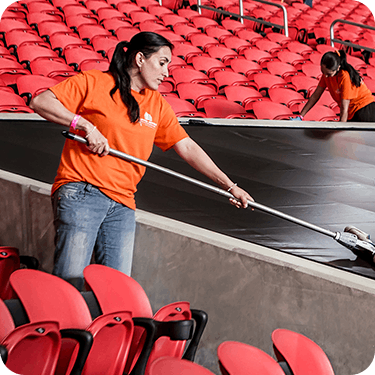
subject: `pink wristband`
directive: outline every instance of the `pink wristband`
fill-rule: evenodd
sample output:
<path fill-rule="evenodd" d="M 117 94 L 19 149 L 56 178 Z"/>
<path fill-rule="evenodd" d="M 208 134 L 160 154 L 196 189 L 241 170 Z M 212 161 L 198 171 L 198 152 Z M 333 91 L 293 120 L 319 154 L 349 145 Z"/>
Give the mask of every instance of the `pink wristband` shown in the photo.
<path fill-rule="evenodd" d="M 75 129 L 78 122 L 81 117 L 80 115 L 76 114 L 73 119 L 70 125 L 73 129 Z"/>

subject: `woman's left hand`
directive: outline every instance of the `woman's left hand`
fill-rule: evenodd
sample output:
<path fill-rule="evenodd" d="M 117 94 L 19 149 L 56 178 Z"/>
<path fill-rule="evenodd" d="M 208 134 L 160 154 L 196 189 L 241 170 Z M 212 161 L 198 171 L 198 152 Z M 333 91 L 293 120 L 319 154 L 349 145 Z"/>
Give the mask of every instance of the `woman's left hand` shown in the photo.
<path fill-rule="evenodd" d="M 248 201 L 250 201 L 254 202 L 254 200 L 246 191 L 241 188 L 237 186 L 233 186 L 230 192 L 236 199 L 230 198 L 230 203 L 238 208 L 247 208 L 248 206 Z"/>

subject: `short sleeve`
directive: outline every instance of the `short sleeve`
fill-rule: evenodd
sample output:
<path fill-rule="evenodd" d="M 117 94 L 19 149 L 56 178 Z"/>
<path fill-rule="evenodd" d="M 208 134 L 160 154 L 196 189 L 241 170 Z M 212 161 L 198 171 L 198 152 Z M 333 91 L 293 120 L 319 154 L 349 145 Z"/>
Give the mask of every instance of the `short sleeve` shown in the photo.
<path fill-rule="evenodd" d="M 324 75 L 322 75 L 318 84 L 318 86 L 323 87 L 321 88 L 326 88 L 327 86 L 327 85 Z"/>
<path fill-rule="evenodd" d="M 179 123 L 177 118 L 173 110 L 169 104 L 165 99 L 161 97 L 160 115 L 159 126 L 155 136 L 154 144 L 158 147 L 165 151 L 171 148 L 178 142 L 183 139 L 188 137 L 188 135 L 184 129 Z"/>
<path fill-rule="evenodd" d="M 86 74 L 81 72 L 76 75 L 69 78 L 50 88 L 60 102 L 69 110 L 74 113 L 79 113 L 80 108 L 83 104 L 88 92 L 87 88 L 88 84 Z"/>
<path fill-rule="evenodd" d="M 350 79 L 349 73 L 345 72 L 347 74 L 342 74 L 341 78 L 340 76 L 339 86 L 341 89 L 341 99 L 343 100 L 347 100 L 354 99 L 356 96 L 356 91 L 353 87 L 353 85 Z"/>

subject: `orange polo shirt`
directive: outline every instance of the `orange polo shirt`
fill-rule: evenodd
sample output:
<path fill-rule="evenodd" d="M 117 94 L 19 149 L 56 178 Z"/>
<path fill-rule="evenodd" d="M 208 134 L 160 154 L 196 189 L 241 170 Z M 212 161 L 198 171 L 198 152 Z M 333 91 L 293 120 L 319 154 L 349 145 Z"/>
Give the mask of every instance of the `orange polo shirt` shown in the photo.
<path fill-rule="evenodd" d="M 157 91 L 146 89 L 141 93 L 131 91 L 140 106 L 140 120 L 136 123 L 131 123 L 128 116 L 127 109 L 121 99 L 118 89 L 112 99 L 109 91 L 115 86 L 115 82 L 111 74 L 95 70 L 78 73 L 50 89 L 64 106 L 72 112 L 79 114 L 96 126 L 99 131 L 107 138 L 110 147 L 144 160 L 148 159 L 152 151 L 154 144 L 164 151 L 168 150 L 179 141 L 187 137 L 187 133 L 180 125 L 171 107 Z M 87 182 L 97 187 L 110 198 L 135 210 L 134 194 L 138 183 L 144 175 L 145 167 L 135 163 L 131 163 L 110 155 L 102 157 L 92 152 L 83 144 L 76 141 L 67 139 L 64 146 L 55 181 L 52 187 L 52 194 L 65 183 L 82 181 Z M 75 131 L 78 135 L 85 136 L 84 131 Z"/>
<path fill-rule="evenodd" d="M 335 76 L 331 77 L 326 77 L 322 74 L 319 84 L 323 89 L 327 87 L 333 99 L 341 106 L 341 100 L 350 100 L 348 112 L 348 120 L 350 120 L 358 110 L 373 102 L 374 98 L 371 92 L 367 87 L 363 81 L 359 88 L 352 84 L 349 73 L 347 71 L 341 70 Z"/>

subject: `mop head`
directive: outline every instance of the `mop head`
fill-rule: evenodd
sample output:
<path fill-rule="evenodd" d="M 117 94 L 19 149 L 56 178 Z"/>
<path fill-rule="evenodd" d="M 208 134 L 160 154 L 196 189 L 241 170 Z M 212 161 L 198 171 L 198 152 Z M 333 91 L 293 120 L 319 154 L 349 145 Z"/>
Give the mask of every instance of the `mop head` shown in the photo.
<path fill-rule="evenodd" d="M 347 226 L 344 230 L 344 232 L 337 233 L 336 240 L 341 244 L 345 246 L 349 249 L 356 255 L 372 265 L 375 265 L 375 243 L 370 239 L 370 235 L 357 228 L 353 226 Z"/>

